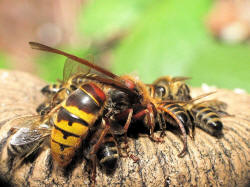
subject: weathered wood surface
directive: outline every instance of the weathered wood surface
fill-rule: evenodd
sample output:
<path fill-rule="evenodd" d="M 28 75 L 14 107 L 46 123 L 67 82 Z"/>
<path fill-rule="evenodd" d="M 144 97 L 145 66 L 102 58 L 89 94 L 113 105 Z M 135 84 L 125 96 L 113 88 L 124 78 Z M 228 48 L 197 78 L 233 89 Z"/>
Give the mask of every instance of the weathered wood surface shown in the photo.
<path fill-rule="evenodd" d="M 247 94 L 237 94 L 231 91 L 225 90 L 218 90 L 218 92 L 209 98 L 217 98 L 229 104 L 228 112 L 235 115 L 235 117 L 228 117 L 223 119 L 225 129 L 223 138 L 217 139 L 198 129 L 196 132 L 195 142 L 188 138 L 189 153 L 183 158 L 176 157 L 183 147 L 181 139 L 171 132 L 167 132 L 167 136 L 164 139 L 166 143 L 155 143 L 145 136 L 138 139 L 129 139 L 130 151 L 141 159 L 138 163 L 134 163 L 132 159 L 126 158 L 120 158 L 119 164 L 114 174 L 110 175 L 105 174 L 101 169 L 97 168 L 96 186 L 155 186 L 159 187 L 164 186 L 247 186 L 249 182 L 250 157 L 249 153 L 250 141 L 249 143 L 250 119 L 250 96 Z M 2 71 L 0 73 L 0 172 L 1 180 L 16 186 L 90 186 L 90 181 L 89 172 L 86 166 L 86 160 L 79 158 L 68 172 L 63 171 L 59 169 L 52 162 L 49 148 L 42 150 L 34 161 L 25 164 L 14 172 L 9 170 L 6 158 L 7 153 L 6 149 L 7 133 L 10 127 L 7 122 L 14 117 L 27 114 L 35 114 L 35 107 L 44 99 L 38 90 L 46 84 L 35 77 L 25 73 L 12 71 Z M 192 90 L 194 96 L 203 92 L 199 89 Z"/>

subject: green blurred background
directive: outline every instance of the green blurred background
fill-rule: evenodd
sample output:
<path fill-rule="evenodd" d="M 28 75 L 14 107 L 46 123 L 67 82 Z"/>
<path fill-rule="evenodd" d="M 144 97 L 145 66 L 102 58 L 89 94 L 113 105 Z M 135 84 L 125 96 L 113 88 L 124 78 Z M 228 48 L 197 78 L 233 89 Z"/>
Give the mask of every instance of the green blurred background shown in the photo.
<path fill-rule="evenodd" d="M 25 6 L 29 8 L 25 13 L 26 17 L 21 19 L 21 26 L 13 30 L 11 27 L 17 26 L 18 16 L 8 20 L 8 27 L 0 26 L 0 47 L 0 68 L 7 68 L 18 69 L 30 72 L 39 76 L 46 81 L 53 82 L 57 79 L 62 79 L 63 63 L 66 59 L 60 56 L 32 50 L 26 45 L 28 41 L 36 41 L 44 43 L 92 60 L 96 63 L 120 75 L 131 73 L 139 76 L 144 82 L 149 83 L 162 75 L 183 76 L 193 77 L 188 83 L 199 88 L 203 82 L 221 88 L 226 88 L 230 89 L 241 88 L 250 92 L 250 48 L 249 41 L 242 39 L 233 42 L 223 41 L 218 33 L 224 23 L 214 23 L 218 26 L 213 28 L 211 15 L 217 17 L 214 7 L 214 1 L 208 0 L 158 0 L 129 0 L 125 1 L 109 0 L 101 1 L 78 1 L 73 5 L 56 1 L 51 5 L 49 0 L 43 5 L 35 4 L 31 1 L 26 1 Z M 11 28 L 8 33 L 3 34 L 5 28 Z M 2 22 L 7 20 L 0 18 Z M 38 10 L 32 12 L 34 8 Z"/>

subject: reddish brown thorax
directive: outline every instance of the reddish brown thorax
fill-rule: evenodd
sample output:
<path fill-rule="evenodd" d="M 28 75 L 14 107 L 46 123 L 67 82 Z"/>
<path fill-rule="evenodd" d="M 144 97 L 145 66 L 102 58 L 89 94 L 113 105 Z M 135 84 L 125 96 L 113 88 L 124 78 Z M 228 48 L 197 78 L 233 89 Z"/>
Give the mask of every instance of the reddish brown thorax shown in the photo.
<path fill-rule="evenodd" d="M 98 86 L 93 83 L 89 83 L 84 85 L 85 87 L 83 88 L 95 96 L 99 103 L 103 104 L 106 100 L 106 96 L 103 91 L 104 90 L 101 90 Z"/>
<path fill-rule="evenodd" d="M 125 84 L 129 89 L 134 90 L 136 86 L 134 82 L 132 80 L 126 79 L 125 80 Z"/>

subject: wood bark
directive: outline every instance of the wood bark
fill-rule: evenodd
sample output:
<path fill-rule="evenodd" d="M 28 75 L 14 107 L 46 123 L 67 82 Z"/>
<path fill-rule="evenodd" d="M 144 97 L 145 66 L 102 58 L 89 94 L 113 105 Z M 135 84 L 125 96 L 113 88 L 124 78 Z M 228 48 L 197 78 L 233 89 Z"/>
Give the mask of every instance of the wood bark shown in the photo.
<path fill-rule="evenodd" d="M 250 95 L 246 94 L 237 94 L 232 91 L 219 89 L 216 94 L 208 97 L 220 99 L 228 104 L 228 112 L 236 116 L 223 118 L 224 128 L 224 136 L 219 139 L 211 136 L 199 129 L 196 129 L 196 136 L 194 141 L 188 137 L 188 144 L 189 152 L 183 159 L 177 156 L 183 147 L 182 139 L 172 132 L 167 131 L 164 143 L 157 143 L 153 142 L 147 137 L 129 138 L 129 149 L 131 153 L 137 156 L 140 160 L 135 164 L 132 159 L 126 157 L 119 159 L 118 166 L 113 174 L 108 175 L 97 166 L 96 186 L 155 186 L 159 187 L 164 186 L 247 186 L 249 183 L 249 173 L 250 159 L 249 150 L 250 144 L 249 140 L 250 122 Z M 39 90 L 46 84 L 37 78 L 28 74 L 21 72 L 0 70 L 0 177 L 2 182 L 16 186 L 91 186 L 90 173 L 88 167 L 89 163 L 83 158 L 75 159 L 66 171 L 57 167 L 52 161 L 49 148 L 44 148 L 30 161 L 26 162 L 20 167 L 14 171 L 11 167 L 11 160 L 8 160 L 8 153 L 6 147 L 8 143 L 7 135 L 10 128 L 8 121 L 18 116 L 29 114 L 35 114 L 35 109 L 44 99 Z M 196 95 L 204 93 L 201 89 L 192 89 L 192 94 Z"/>

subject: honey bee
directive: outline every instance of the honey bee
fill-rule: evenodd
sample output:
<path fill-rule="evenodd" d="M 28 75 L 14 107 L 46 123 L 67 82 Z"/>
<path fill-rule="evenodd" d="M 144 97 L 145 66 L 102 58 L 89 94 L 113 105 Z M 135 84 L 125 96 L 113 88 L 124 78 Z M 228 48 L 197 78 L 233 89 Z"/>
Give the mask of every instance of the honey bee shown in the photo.
<path fill-rule="evenodd" d="M 36 111 L 38 114 L 43 116 L 44 115 L 48 114 L 51 109 L 52 111 L 53 105 L 51 102 L 51 100 L 47 99 L 45 100 L 47 101 L 45 101 L 39 105 L 36 109 Z"/>
<path fill-rule="evenodd" d="M 162 101 L 162 106 L 173 112 L 179 119 L 184 125 L 186 133 L 189 134 L 189 130 L 191 127 L 192 133 L 192 139 L 194 135 L 195 126 L 194 122 L 191 117 L 192 117 L 189 110 L 194 106 L 194 103 L 195 101 L 205 97 L 214 93 L 215 92 L 211 92 L 209 93 L 203 94 L 199 96 L 188 101 L 176 101 L 168 100 Z M 164 113 L 164 117 L 168 123 L 169 122 L 172 125 L 176 126 L 176 122 L 172 120 L 170 119 L 172 118 L 166 117 L 169 115 L 166 113 Z"/>
<path fill-rule="evenodd" d="M 154 96 L 162 99 L 162 101 L 173 100 L 180 101 L 184 101 L 184 103 L 180 103 L 170 104 L 171 106 L 176 105 L 180 105 L 185 110 L 187 115 L 184 116 L 184 112 L 181 112 L 182 116 L 182 119 L 186 119 L 188 115 L 192 123 L 190 123 L 189 118 L 187 122 L 182 123 L 187 124 L 192 124 L 192 128 L 192 132 L 194 132 L 194 125 L 204 130 L 210 134 L 216 136 L 222 134 L 223 124 L 220 117 L 226 116 L 230 116 L 226 111 L 227 106 L 224 102 L 217 100 L 209 100 L 205 101 L 195 104 L 194 101 L 199 99 L 203 97 L 203 95 L 193 100 L 190 94 L 190 90 L 184 81 L 188 79 L 187 77 L 174 77 L 164 76 L 166 77 L 161 77 L 155 81 L 150 87 L 152 91 Z M 180 110 L 180 107 L 175 106 Z M 180 117 L 177 112 L 176 115 Z"/>
<path fill-rule="evenodd" d="M 111 133 L 107 133 L 103 140 L 103 141 L 98 150 L 94 159 L 97 159 L 102 168 L 103 169 L 109 174 L 113 172 L 115 169 L 117 165 L 119 158 L 119 152 L 117 143 L 114 137 Z M 94 146 L 97 142 L 101 134 L 105 127 L 103 125 L 102 127 L 98 127 L 98 129 L 91 132 L 90 131 L 90 136 L 86 139 L 89 141 L 85 141 L 84 150 L 84 154 L 87 159 L 91 159 L 91 155 L 90 154 Z M 97 162 L 94 160 L 92 160 L 92 164 L 94 164 Z M 96 167 L 95 165 L 94 165 L 93 166 L 94 171 Z M 95 179 L 95 176 L 91 177 Z M 95 171 L 92 173 L 95 174 Z"/>
<path fill-rule="evenodd" d="M 195 101 L 204 97 L 211 94 L 211 93 L 201 95 L 193 99 L 190 94 L 190 89 L 184 81 L 188 79 L 187 77 L 176 77 L 172 78 L 168 76 L 158 78 L 153 84 L 148 84 L 148 89 L 151 93 L 151 97 L 156 97 L 163 101 L 161 106 L 162 106 L 172 112 L 184 125 L 185 129 L 183 127 L 179 126 L 182 131 L 182 133 L 186 138 L 186 134 L 189 134 L 189 130 L 190 128 L 192 133 L 191 137 L 194 138 L 195 134 L 195 127 L 198 127 L 210 134 L 214 136 L 220 136 L 222 133 L 223 125 L 221 120 L 221 116 L 229 114 L 225 110 L 227 105 L 223 102 L 216 100 L 210 100 L 201 102 L 197 104 L 194 103 Z M 162 116 L 163 119 L 172 125 L 176 126 L 176 122 L 165 112 Z M 185 137 L 184 142 L 184 147 L 187 146 L 186 139 Z M 157 120 L 160 126 L 163 120 Z"/>
<path fill-rule="evenodd" d="M 26 158 L 37 151 L 46 141 L 45 140 L 50 136 L 51 132 L 51 126 L 48 125 L 46 121 L 41 119 L 42 118 L 38 115 L 33 115 L 35 116 L 26 116 L 20 117 L 10 121 L 12 127 L 10 131 L 11 136 L 7 147 L 8 152 L 11 157 L 18 157 L 17 161 L 19 161 L 13 166 L 16 167 Z"/>
<path fill-rule="evenodd" d="M 190 115 L 196 126 L 200 128 L 208 133 L 213 136 L 219 137 L 223 134 L 222 129 L 223 131 L 223 124 L 221 120 L 221 117 L 226 116 L 230 116 L 225 110 L 227 105 L 224 102 L 216 100 L 208 100 L 195 104 L 187 104 L 185 107 L 189 110 L 191 115 Z"/>
<path fill-rule="evenodd" d="M 176 77 L 164 76 L 159 78 L 151 84 L 147 84 L 146 87 L 151 98 L 152 98 L 158 102 L 158 106 L 157 113 L 158 113 L 155 119 L 159 125 L 162 130 L 161 136 L 163 136 L 166 129 L 166 123 L 169 123 L 175 126 L 178 125 L 183 135 L 184 147 L 180 154 L 179 152 L 179 157 L 183 157 L 187 151 L 187 133 L 189 133 L 189 128 L 191 127 L 193 133 L 194 131 L 194 126 L 190 118 L 187 110 L 182 106 L 178 102 L 184 103 L 181 101 L 191 101 L 190 91 L 188 86 L 184 81 L 190 79 L 187 77 Z"/>
<path fill-rule="evenodd" d="M 149 90 L 150 88 L 151 97 L 158 98 L 159 98 L 162 100 L 168 100 L 187 101 L 192 99 L 192 98 L 190 94 L 190 90 L 188 86 L 185 82 L 187 80 L 191 78 L 187 77 L 177 77 L 163 76 L 154 81 L 153 84 L 149 84 L 148 87 Z"/>
<path fill-rule="evenodd" d="M 45 96 L 49 98 L 53 97 L 62 87 L 62 84 L 60 83 L 52 83 L 54 84 L 50 84 L 45 86 L 41 89 L 41 93 Z"/>
<path fill-rule="evenodd" d="M 46 98 L 47 99 L 36 108 L 36 112 L 41 115 L 44 115 L 48 113 L 53 107 L 53 102 L 52 104 L 53 98 L 53 97 L 57 94 L 62 90 L 63 84 L 60 82 L 57 83 L 49 84 L 43 87 L 41 90 L 42 96 L 43 94 Z"/>
<path fill-rule="evenodd" d="M 187 134 L 190 134 L 191 138 L 194 139 L 195 131 L 195 126 L 196 124 L 193 119 L 194 119 L 192 114 L 191 116 L 191 113 L 190 108 L 192 108 L 194 102 L 213 93 L 214 92 L 208 93 L 207 93 L 187 101 L 169 100 L 162 100 L 161 104 L 159 104 L 159 108 L 161 108 L 163 112 L 159 111 L 161 116 L 162 117 L 156 119 L 159 125 L 162 130 L 162 134 L 163 136 L 166 129 L 167 123 L 172 126 L 176 127 L 176 126 L 180 128 L 181 131 L 184 138 L 184 147 L 182 151 L 178 156 L 181 157 L 185 156 L 186 153 L 188 148 L 187 147 Z M 176 123 L 177 121 L 175 118 L 182 122 L 180 124 Z M 171 111 L 172 115 L 169 115 Z M 191 135 L 190 133 L 190 129 L 192 133 Z M 165 112 L 165 110 L 167 111 L 169 112 Z"/>
<path fill-rule="evenodd" d="M 221 120 L 221 116 L 224 115 L 228 115 L 228 114 L 225 110 L 225 103 L 222 102 L 217 100 L 210 100 L 201 102 L 197 104 L 193 104 L 193 100 L 190 100 L 185 103 L 165 103 L 165 105 L 169 110 L 173 110 L 175 114 L 183 123 L 186 128 L 186 131 L 188 131 L 188 127 L 191 127 L 192 131 L 192 137 L 194 138 L 195 127 L 198 127 L 210 134 L 214 136 L 218 136 L 222 135 L 223 124 Z M 175 123 L 171 122 L 169 123 L 173 124 Z"/>

